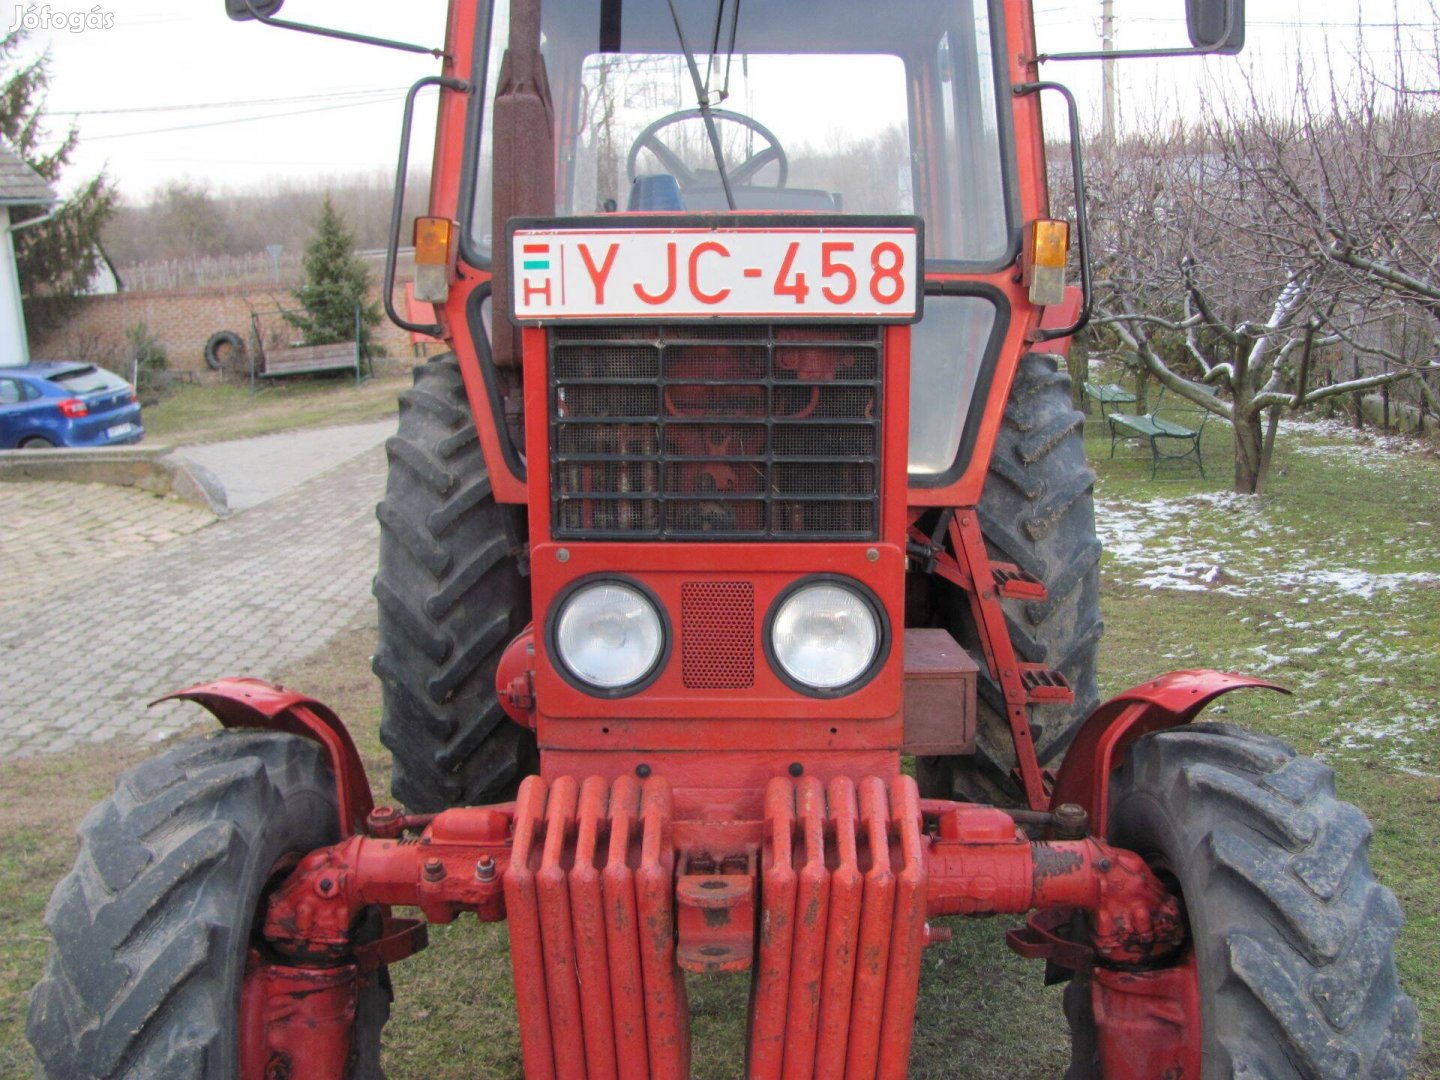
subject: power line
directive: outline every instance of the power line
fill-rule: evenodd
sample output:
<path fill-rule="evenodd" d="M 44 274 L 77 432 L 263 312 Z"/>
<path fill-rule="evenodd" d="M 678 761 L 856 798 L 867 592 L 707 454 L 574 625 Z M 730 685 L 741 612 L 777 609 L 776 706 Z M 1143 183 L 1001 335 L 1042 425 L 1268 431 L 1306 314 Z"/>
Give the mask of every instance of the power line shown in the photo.
<path fill-rule="evenodd" d="M 181 132 L 268 120 L 286 118 L 382 104 L 392 104 L 391 100 L 375 99 L 334 105 L 253 116 L 239 117 L 222 120 L 129 132 L 86 136 L 84 142 L 88 144 L 100 141 Z"/>
<path fill-rule="evenodd" d="M 47 114 L 78 117 L 85 116 L 118 115 L 166 112 L 178 112 L 245 107 L 257 105 L 288 104 L 321 100 L 340 100 L 361 97 L 370 97 L 404 92 L 408 88 L 404 86 L 362 89 L 283 97 L 248 99 L 229 101 L 130 107 L 126 108 L 65 110 L 48 109 Z"/>

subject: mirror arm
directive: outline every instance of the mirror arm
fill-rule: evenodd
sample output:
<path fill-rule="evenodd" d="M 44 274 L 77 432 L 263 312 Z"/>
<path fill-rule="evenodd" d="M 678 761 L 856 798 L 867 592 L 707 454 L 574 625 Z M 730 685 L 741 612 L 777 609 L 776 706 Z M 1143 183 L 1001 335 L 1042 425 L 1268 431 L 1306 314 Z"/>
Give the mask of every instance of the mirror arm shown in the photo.
<path fill-rule="evenodd" d="M 1207 46 L 1193 46 L 1189 48 L 1146 50 L 1092 51 L 1038 54 L 1034 59 L 1034 63 L 1041 64 L 1050 61 L 1112 60 L 1121 59 L 1156 59 L 1226 54 L 1226 47 L 1237 29 L 1236 6 L 1231 4 L 1227 6 L 1225 27 L 1215 43 Z"/>
<path fill-rule="evenodd" d="M 410 332 L 438 338 L 444 336 L 446 329 L 438 324 L 419 324 L 401 315 L 395 307 L 394 298 L 400 237 L 402 225 L 411 136 L 416 98 L 420 91 L 430 86 L 436 86 L 458 93 L 470 94 L 473 90 L 472 84 L 463 80 L 444 76 L 428 76 L 419 80 L 411 87 L 406 96 L 387 245 L 382 287 L 382 299 L 386 314 L 395 325 Z"/>
<path fill-rule="evenodd" d="M 1077 102 L 1072 92 L 1063 84 L 1052 82 L 1032 82 L 1013 85 L 1012 92 L 1016 97 L 1022 97 L 1048 90 L 1061 94 L 1066 101 L 1070 130 L 1072 175 L 1076 205 L 1076 240 L 1081 276 L 1082 306 L 1075 322 L 1066 328 L 1036 329 L 1034 341 L 1041 342 L 1072 337 L 1088 326 L 1091 319 L 1094 295 L 1088 214 L 1086 205 L 1087 197 L 1081 128 Z"/>
<path fill-rule="evenodd" d="M 440 59 L 446 56 L 445 50 L 421 45 L 279 19 L 258 9 L 256 0 L 243 0 L 252 18 L 268 26 L 340 40 L 431 56 Z"/>

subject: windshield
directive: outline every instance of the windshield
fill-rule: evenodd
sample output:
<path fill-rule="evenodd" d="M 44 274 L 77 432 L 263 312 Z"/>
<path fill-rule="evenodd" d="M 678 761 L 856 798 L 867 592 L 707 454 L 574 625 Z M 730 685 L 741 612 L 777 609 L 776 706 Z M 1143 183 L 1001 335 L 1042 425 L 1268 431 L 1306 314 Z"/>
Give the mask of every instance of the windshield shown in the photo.
<path fill-rule="evenodd" d="M 929 259 L 989 265 L 1004 261 L 1012 240 L 1005 196 L 989 11 L 981 0 L 903 0 L 878 6 L 870 0 L 829 0 L 820 6 L 770 0 L 676 0 L 680 23 L 711 106 L 735 205 L 742 210 L 923 215 Z M 557 123 L 557 215 L 568 216 L 634 210 L 720 211 L 729 204 L 667 0 L 572 0 L 544 6 L 543 46 Z M 483 119 L 472 235 L 483 255 L 491 249 L 490 133 Z M 487 103 L 493 101 L 508 30 L 508 2 L 497 2 L 486 76 Z"/>

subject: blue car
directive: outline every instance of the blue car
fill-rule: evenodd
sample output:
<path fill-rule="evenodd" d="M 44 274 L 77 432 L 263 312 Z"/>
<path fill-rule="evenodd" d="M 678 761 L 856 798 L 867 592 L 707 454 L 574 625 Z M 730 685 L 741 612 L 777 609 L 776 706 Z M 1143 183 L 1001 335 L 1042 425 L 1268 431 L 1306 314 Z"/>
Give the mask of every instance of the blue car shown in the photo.
<path fill-rule="evenodd" d="M 64 447 L 98 447 L 134 443 L 144 438 L 140 406 L 133 388 L 126 380 L 100 367 L 84 363 L 38 362 L 22 367 L 0 368 L 0 449 Z"/>

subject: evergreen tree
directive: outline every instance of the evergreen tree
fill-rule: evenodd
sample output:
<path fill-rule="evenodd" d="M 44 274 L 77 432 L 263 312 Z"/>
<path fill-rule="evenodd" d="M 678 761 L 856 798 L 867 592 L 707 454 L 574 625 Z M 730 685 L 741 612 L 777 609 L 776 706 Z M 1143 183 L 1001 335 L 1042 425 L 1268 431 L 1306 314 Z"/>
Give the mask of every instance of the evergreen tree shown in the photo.
<path fill-rule="evenodd" d="M 371 284 L 369 268 L 355 253 L 355 237 L 344 218 L 334 207 L 327 193 L 303 258 L 305 282 L 290 295 L 304 308 L 302 312 L 283 311 L 284 318 L 302 333 L 306 344 L 317 345 L 352 341 L 355 335 L 355 307 L 360 304 L 362 344 L 369 348 L 370 330 L 379 323 L 381 316 L 379 302 L 367 302 Z"/>
<path fill-rule="evenodd" d="M 42 331 L 64 319 L 70 299 L 85 288 L 98 267 L 100 234 L 114 210 L 118 195 L 104 172 L 77 186 L 52 221 L 14 234 L 20 279 L 26 295 L 36 299 L 30 309 L 31 331 Z M 53 185 L 59 181 L 78 144 L 78 130 L 72 126 L 56 148 L 43 153 L 39 145 L 47 139 L 44 111 L 45 98 L 50 82 L 50 58 L 48 52 L 25 63 L 21 55 L 28 35 L 23 29 L 0 38 L 0 135 L 29 166 Z M 16 223 L 48 212 L 42 207 L 13 211 Z"/>

